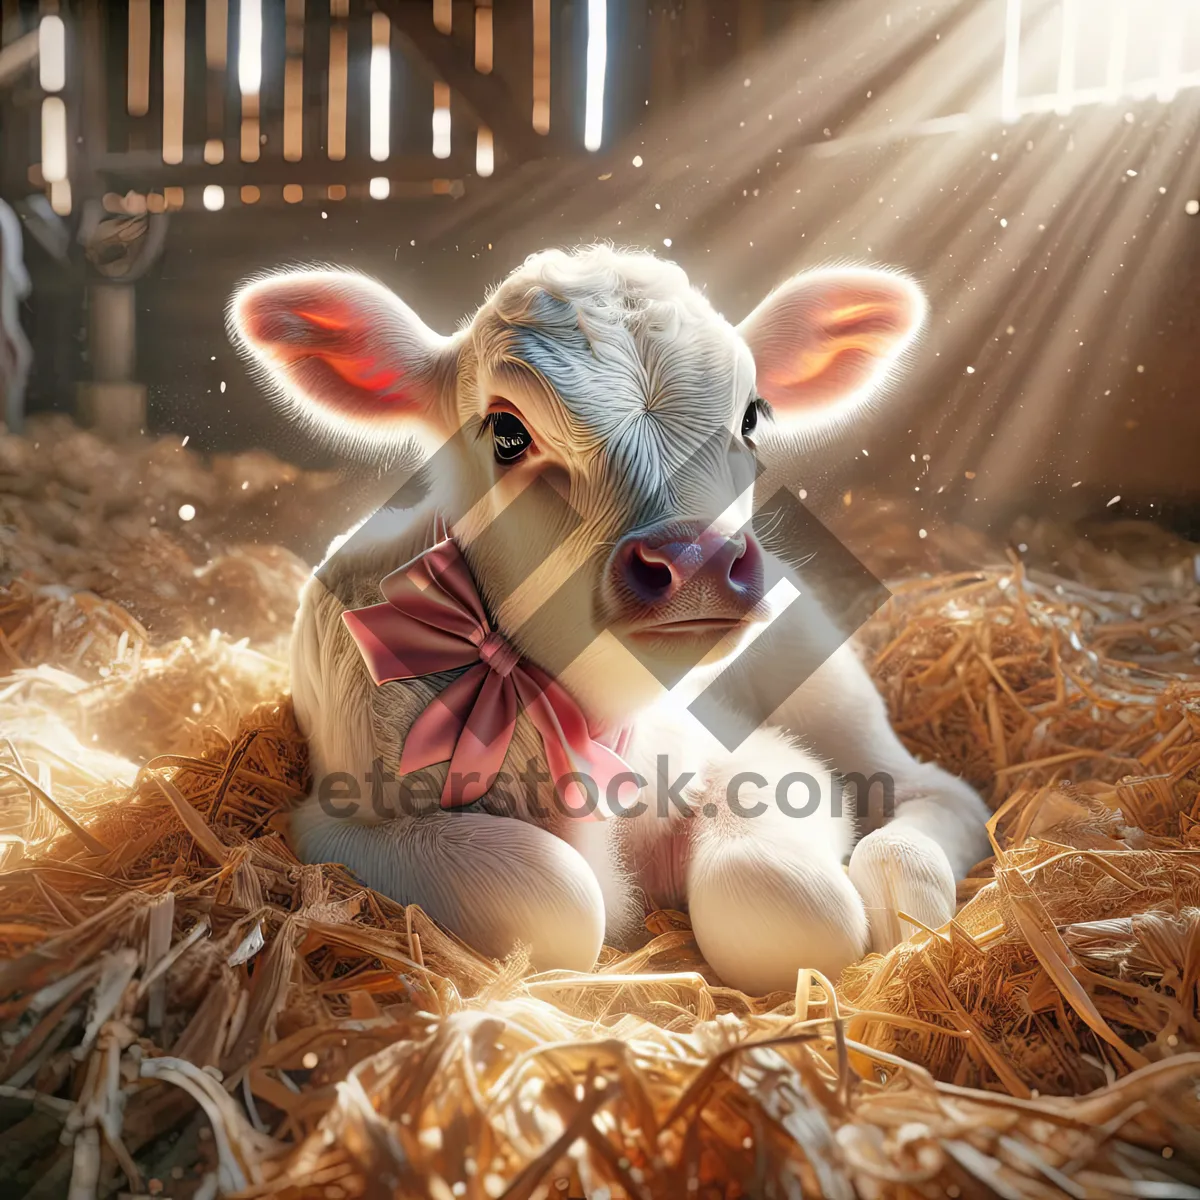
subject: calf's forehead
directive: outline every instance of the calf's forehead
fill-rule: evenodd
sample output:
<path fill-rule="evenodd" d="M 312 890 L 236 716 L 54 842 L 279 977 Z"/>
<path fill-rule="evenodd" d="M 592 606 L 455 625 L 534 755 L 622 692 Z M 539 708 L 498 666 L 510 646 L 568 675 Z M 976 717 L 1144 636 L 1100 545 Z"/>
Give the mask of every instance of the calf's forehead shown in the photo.
<path fill-rule="evenodd" d="M 749 350 L 733 328 L 691 287 L 651 291 L 620 286 L 581 295 L 559 294 L 541 286 L 511 279 L 483 306 L 471 326 L 471 340 L 482 387 L 512 388 L 540 410 L 528 414 L 557 426 L 545 432 L 565 437 L 583 449 L 605 446 L 644 425 L 687 444 L 730 424 L 730 419 L 753 395 L 754 367 Z"/>

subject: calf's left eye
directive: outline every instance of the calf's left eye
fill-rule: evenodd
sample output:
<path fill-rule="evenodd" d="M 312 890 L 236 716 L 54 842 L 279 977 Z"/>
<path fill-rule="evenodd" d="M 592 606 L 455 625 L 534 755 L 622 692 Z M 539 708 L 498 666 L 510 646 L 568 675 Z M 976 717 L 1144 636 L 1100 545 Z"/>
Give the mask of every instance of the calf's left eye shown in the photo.
<path fill-rule="evenodd" d="M 741 434 L 743 438 L 749 438 L 755 431 L 758 425 L 759 407 L 757 399 L 747 407 L 743 416 L 741 430 Z"/>
<path fill-rule="evenodd" d="M 494 412 L 489 418 L 493 441 L 496 462 L 506 465 L 516 462 L 527 452 L 533 441 L 532 436 L 517 416 L 508 412 Z"/>

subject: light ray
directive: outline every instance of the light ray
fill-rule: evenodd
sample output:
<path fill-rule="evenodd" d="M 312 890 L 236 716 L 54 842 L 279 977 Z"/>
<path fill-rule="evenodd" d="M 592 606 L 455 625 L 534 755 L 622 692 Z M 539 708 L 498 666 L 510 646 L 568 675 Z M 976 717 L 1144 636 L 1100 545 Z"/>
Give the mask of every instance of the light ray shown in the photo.
<path fill-rule="evenodd" d="M 239 88 L 244 96 L 258 96 L 261 87 L 262 65 L 262 17 L 261 0 L 241 0 L 239 8 L 238 57 L 238 72 Z"/>
<path fill-rule="evenodd" d="M 1162 14 L 1159 33 L 1159 71 L 1156 95 L 1159 102 L 1168 103 L 1173 99 L 1178 91 L 1184 27 L 1184 9 L 1183 0 L 1163 0 L 1164 10 Z"/>
<path fill-rule="evenodd" d="M 1006 12 L 1004 53 L 1001 84 L 1001 118 L 1009 123 L 1019 120 L 1020 112 L 1018 105 L 1019 85 L 1019 57 L 1022 19 L 1022 0 L 1007 0 Z"/>
<path fill-rule="evenodd" d="M 434 83 L 434 106 L 432 120 L 432 152 L 435 157 L 441 159 L 449 158 L 451 151 L 451 135 L 450 90 L 448 85 L 439 81 Z"/>
<path fill-rule="evenodd" d="M 64 102 L 60 97 L 53 96 L 43 99 L 41 117 L 42 161 L 42 176 L 47 183 L 53 184 L 66 179 L 68 170 L 67 153 L 67 116 Z"/>
<path fill-rule="evenodd" d="M 1079 17 L 1078 0 L 1061 0 L 1061 35 L 1055 111 L 1062 116 L 1068 114 L 1075 105 L 1075 91 L 1076 61 L 1078 45 Z"/>
<path fill-rule="evenodd" d="M 53 93 L 61 91 L 66 84 L 66 35 L 65 24 L 60 16 L 53 14 L 43 17 L 38 28 L 39 83 L 43 91 Z"/>
<path fill-rule="evenodd" d="M 1106 81 L 1107 98 L 1114 102 L 1122 96 L 1126 64 L 1129 17 L 1129 0 L 1110 0 L 1109 42 Z"/>
<path fill-rule="evenodd" d="M 601 146 L 603 135 L 607 57 L 607 0 L 588 0 L 588 13 L 584 145 L 587 150 L 596 152 Z"/>
<path fill-rule="evenodd" d="M 370 156 L 375 161 L 384 162 L 390 155 L 390 123 L 392 63 L 390 44 L 391 25 L 387 16 L 378 12 L 372 15 L 372 48 L 370 62 Z"/>

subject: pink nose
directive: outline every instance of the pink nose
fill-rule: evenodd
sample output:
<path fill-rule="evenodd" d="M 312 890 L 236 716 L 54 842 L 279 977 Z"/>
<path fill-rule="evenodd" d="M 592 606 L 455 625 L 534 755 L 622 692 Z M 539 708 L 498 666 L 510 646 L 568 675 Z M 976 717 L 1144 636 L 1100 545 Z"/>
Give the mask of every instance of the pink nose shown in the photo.
<path fill-rule="evenodd" d="M 670 604 L 691 581 L 696 581 L 696 603 L 713 608 L 713 617 L 743 615 L 761 599 L 763 590 L 762 553 L 754 536 L 744 533 L 728 536 L 715 532 L 699 522 L 672 520 L 627 535 L 617 544 L 612 560 L 613 579 L 619 593 L 646 607 L 659 608 Z M 698 618 L 709 614 L 697 611 Z"/>

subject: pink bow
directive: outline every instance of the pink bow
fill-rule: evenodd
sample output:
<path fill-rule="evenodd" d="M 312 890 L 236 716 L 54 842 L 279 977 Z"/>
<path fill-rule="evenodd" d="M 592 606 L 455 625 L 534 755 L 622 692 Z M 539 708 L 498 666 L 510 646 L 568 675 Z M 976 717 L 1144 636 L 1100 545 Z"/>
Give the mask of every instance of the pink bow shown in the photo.
<path fill-rule="evenodd" d="M 549 768 L 564 803 L 578 815 L 603 815 L 610 782 L 630 769 L 615 752 L 592 738 L 584 714 L 566 691 L 545 672 L 526 660 L 490 625 L 467 565 L 452 539 L 443 540 L 382 580 L 380 587 L 387 602 L 345 612 L 342 616 L 377 685 L 465 667 L 470 668 L 444 688 L 412 725 L 404 741 L 399 769 L 401 775 L 449 760 L 450 766 L 440 804 L 447 808 L 470 804 L 486 792 L 500 770 L 514 732 L 518 708 L 524 708 L 541 736 Z M 598 805 L 573 803 L 567 797 L 580 796 L 580 784 L 563 778 L 576 773 L 589 777 L 598 793 Z"/>

